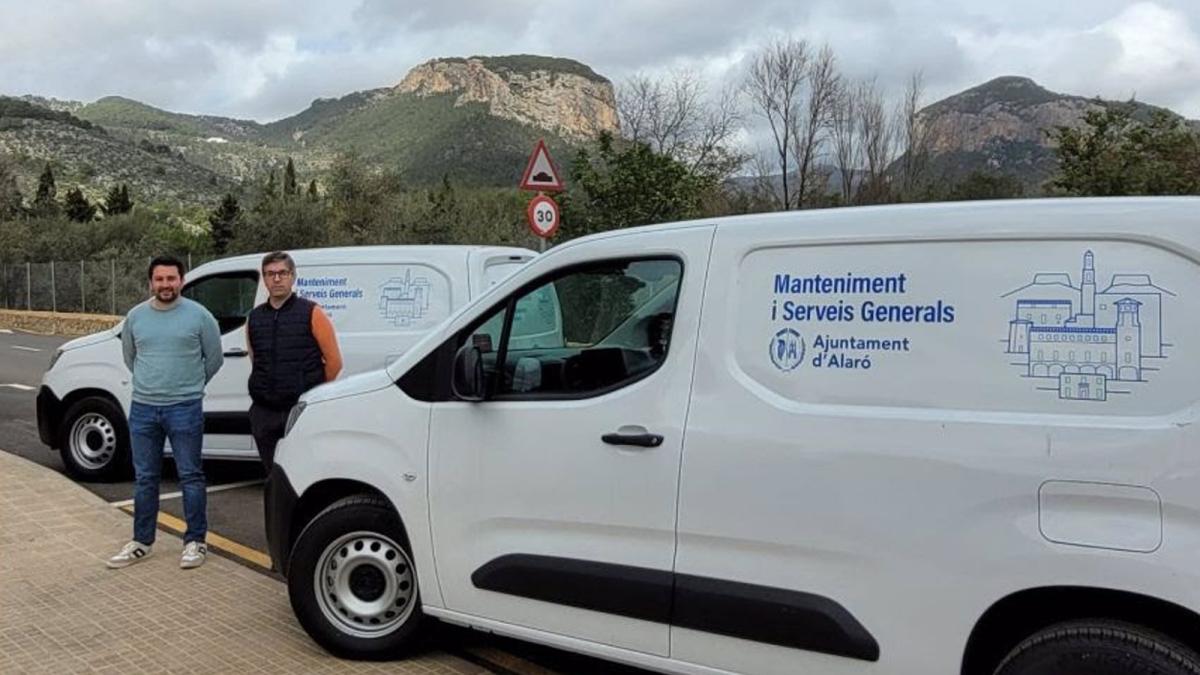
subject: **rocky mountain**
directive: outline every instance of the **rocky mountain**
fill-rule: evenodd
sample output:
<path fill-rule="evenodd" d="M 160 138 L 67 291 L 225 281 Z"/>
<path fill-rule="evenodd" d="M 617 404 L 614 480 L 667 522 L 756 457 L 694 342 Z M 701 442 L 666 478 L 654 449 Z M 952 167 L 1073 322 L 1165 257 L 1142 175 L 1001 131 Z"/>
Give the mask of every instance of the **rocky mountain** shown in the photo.
<path fill-rule="evenodd" d="M 614 92 L 610 82 L 581 64 L 565 60 L 530 56 L 434 60 L 414 68 L 394 90 L 398 95 L 411 94 L 422 98 L 453 93 L 455 107 L 476 103 L 485 104 L 490 115 L 554 132 L 566 140 L 578 142 L 594 138 L 603 131 L 617 133 L 619 129 Z"/>
<path fill-rule="evenodd" d="M 975 171 L 1014 176 L 1023 182 L 1033 195 L 1038 193 L 1044 183 L 1057 172 L 1057 159 L 1049 132 L 1059 126 L 1079 127 L 1088 111 L 1119 103 L 1057 93 L 1045 89 L 1029 78 L 1009 76 L 997 78 L 939 101 L 923 109 L 919 115 L 929 135 L 932 175 L 943 180 L 956 181 Z M 1157 107 L 1135 102 L 1135 116 L 1147 116 Z M 1200 131 L 1200 122 L 1190 122 L 1194 126 Z"/>
<path fill-rule="evenodd" d="M 89 103 L 56 100 L 32 95 L 0 99 L 20 104 L 0 105 L 0 153 L 16 163 L 23 192 L 29 196 L 46 161 L 62 170 L 67 185 L 81 184 L 89 195 L 103 194 L 115 181 L 129 182 L 134 193 L 150 199 L 209 205 L 223 193 L 281 167 L 292 156 L 302 180 L 322 177 L 339 153 L 352 152 L 370 164 L 400 170 L 410 184 L 433 184 L 446 175 L 463 184 L 515 185 L 536 139 L 544 137 L 553 154 L 565 161 L 576 147 L 605 131 L 618 132 L 615 96 L 611 83 L 583 64 L 570 60 L 528 55 L 436 59 L 415 67 L 396 85 L 352 93 L 337 99 L 318 99 L 298 114 L 268 123 L 213 116 L 174 113 L 115 95 Z"/>

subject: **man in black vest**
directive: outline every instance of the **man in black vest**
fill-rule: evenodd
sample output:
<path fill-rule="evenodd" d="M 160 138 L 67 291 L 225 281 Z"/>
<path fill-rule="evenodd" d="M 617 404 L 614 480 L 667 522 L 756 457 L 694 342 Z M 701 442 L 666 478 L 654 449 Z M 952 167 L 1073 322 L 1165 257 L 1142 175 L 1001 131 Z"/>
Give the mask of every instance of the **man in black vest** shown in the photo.
<path fill-rule="evenodd" d="M 251 310 L 247 327 L 247 344 L 252 362 L 252 369 L 249 379 L 249 392 L 253 402 L 249 412 L 251 431 L 265 469 L 270 473 L 276 446 L 283 433 L 289 411 L 304 392 L 337 376 L 343 364 L 331 321 L 318 304 L 294 294 L 295 266 L 293 259 L 286 252 L 278 251 L 265 255 L 261 268 L 263 281 L 268 291 L 268 301 Z"/>

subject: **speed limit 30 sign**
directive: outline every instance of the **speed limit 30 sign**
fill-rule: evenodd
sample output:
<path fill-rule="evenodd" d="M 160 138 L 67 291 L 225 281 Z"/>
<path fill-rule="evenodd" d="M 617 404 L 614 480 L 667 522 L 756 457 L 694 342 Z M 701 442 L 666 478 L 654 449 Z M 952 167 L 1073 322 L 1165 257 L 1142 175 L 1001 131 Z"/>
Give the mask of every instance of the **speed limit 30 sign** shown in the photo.
<path fill-rule="evenodd" d="M 543 238 L 548 238 L 554 235 L 560 224 L 560 214 L 558 204 L 552 199 L 544 195 L 538 195 L 531 200 L 527 208 L 528 221 L 533 234 Z"/>

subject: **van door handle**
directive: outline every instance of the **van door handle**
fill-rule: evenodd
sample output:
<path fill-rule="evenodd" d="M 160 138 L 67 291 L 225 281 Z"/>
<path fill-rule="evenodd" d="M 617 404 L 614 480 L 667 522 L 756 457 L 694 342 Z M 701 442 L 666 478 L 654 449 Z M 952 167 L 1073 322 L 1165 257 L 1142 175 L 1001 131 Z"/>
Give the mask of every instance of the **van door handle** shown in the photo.
<path fill-rule="evenodd" d="M 664 441 L 663 435 L 647 433 L 634 433 L 630 434 L 618 433 L 610 433 L 602 435 L 602 442 L 614 445 L 627 445 L 651 448 L 660 446 Z"/>
<path fill-rule="evenodd" d="M 245 349 L 239 348 L 235 348 L 227 351 L 224 351 L 223 356 L 228 357 L 243 357 L 247 356 L 249 352 Z"/>

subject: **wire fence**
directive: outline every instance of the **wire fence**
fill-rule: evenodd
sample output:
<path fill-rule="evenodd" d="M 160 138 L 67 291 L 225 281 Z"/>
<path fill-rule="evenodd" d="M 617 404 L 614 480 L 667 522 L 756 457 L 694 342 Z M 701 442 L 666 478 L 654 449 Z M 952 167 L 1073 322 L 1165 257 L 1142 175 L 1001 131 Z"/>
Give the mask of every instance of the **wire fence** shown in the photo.
<path fill-rule="evenodd" d="M 40 263 L 18 262 L 0 262 L 0 298 L 4 309 L 77 313 L 123 315 L 131 308 L 149 297 L 147 268 L 150 258 L 138 259 L 117 259 L 86 261 L 59 261 Z M 188 270 L 213 258 L 186 256 Z"/>

